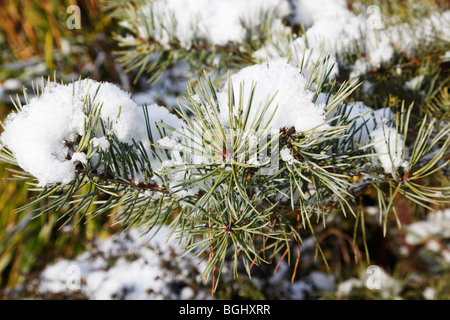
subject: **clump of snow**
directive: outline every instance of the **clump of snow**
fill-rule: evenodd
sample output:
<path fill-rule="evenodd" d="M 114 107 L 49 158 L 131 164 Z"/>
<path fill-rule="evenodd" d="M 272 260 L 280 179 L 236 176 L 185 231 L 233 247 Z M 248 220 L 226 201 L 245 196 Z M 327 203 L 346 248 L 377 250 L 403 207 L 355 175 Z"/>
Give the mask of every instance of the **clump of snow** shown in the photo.
<path fill-rule="evenodd" d="M 288 1 L 284 0 L 248 0 L 244 1 L 238 0 L 156 0 L 151 2 L 148 6 L 143 5 L 141 10 L 144 15 L 148 15 L 152 11 L 152 18 L 154 23 L 155 29 L 152 33 L 152 37 L 163 45 L 168 45 L 174 40 L 173 38 L 177 39 L 182 47 L 186 48 L 190 48 L 196 39 L 208 39 L 209 43 L 220 45 L 225 45 L 229 42 L 235 42 L 240 43 L 244 41 L 246 36 L 246 31 L 242 22 L 255 26 L 263 22 L 261 12 L 276 13 L 279 17 L 290 13 Z M 143 22 L 138 34 L 145 37 L 149 36 Z M 171 19 L 173 28 L 165 28 L 162 26 L 167 26 L 167 19 Z"/>
<path fill-rule="evenodd" d="M 436 12 L 427 17 L 417 18 L 409 24 L 397 21 L 394 17 L 388 18 L 379 10 L 375 12 L 363 7 L 362 11 L 367 11 L 368 16 L 364 14 L 356 14 L 350 10 L 345 0 L 318 0 L 314 1 L 300 0 L 293 0 L 294 20 L 306 26 L 306 32 L 280 51 L 280 44 L 268 43 L 254 53 L 255 57 L 261 60 L 267 57 L 271 58 L 286 56 L 291 52 L 301 57 L 304 51 L 306 57 L 312 56 L 313 60 L 317 60 L 317 56 L 322 53 L 329 54 L 332 61 L 336 61 L 336 65 L 350 70 L 350 79 L 354 79 L 368 72 L 392 61 L 396 52 L 403 52 L 409 55 L 414 55 L 423 46 L 438 38 L 449 39 L 450 29 L 450 11 Z M 345 58 L 352 54 L 362 54 L 360 58 L 350 64 Z M 338 71 L 336 66 L 331 77 L 335 77 Z"/>
<path fill-rule="evenodd" d="M 339 298 L 347 297 L 353 293 L 355 289 L 358 290 L 368 290 L 380 294 L 383 299 L 400 299 L 400 295 L 402 288 L 402 283 L 390 275 L 380 266 L 369 266 L 366 270 L 362 270 L 358 278 L 354 277 L 346 280 L 338 284 L 336 293 Z"/>
<path fill-rule="evenodd" d="M 421 255 L 424 263 L 429 265 L 430 269 L 434 272 L 438 272 L 447 268 L 450 262 L 450 248 L 448 241 L 450 238 L 450 208 L 428 213 L 427 217 L 423 220 L 420 220 L 406 226 L 405 231 L 406 235 L 405 239 L 405 243 L 410 246 L 418 246 L 417 248 L 421 251 Z"/>
<path fill-rule="evenodd" d="M 327 118 L 329 120 L 339 115 L 346 121 L 348 128 L 346 134 L 351 139 L 345 138 L 340 138 L 352 148 L 359 147 L 363 147 L 370 144 L 374 147 L 375 154 L 372 158 L 374 164 L 383 168 L 385 173 L 395 175 L 396 169 L 402 167 L 407 171 L 409 166 L 408 156 L 408 148 L 404 145 L 403 136 L 398 132 L 394 126 L 395 115 L 391 109 L 387 107 L 382 109 L 374 110 L 360 102 L 356 102 L 340 106 L 331 112 Z M 319 96 L 318 100 L 323 100 L 327 97 Z"/>
<path fill-rule="evenodd" d="M 420 75 L 418 76 L 413 78 L 408 81 L 404 83 L 405 88 L 409 89 L 410 90 L 415 90 L 419 89 L 424 80 L 424 75 Z"/>
<path fill-rule="evenodd" d="M 352 291 L 355 288 L 362 288 L 363 284 L 361 280 L 356 278 L 350 278 L 338 284 L 336 293 L 338 297 L 342 297 L 350 295 Z"/>
<path fill-rule="evenodd" d="M 77 161 L 83 164 L 86 164 L 87 162 L 86 154 L 82 152 L 74 152 L 71 158 L 72 163 Z"/>
<path fill-rule="evenodd" d="M 133 139 L 136 142 L 148 140 L 148 134 L 144 115 L 143 108 L 135 103 L 131 98 L 131 94 L 122 90 L 115 85 L 110 83 L 100 83 L 90 80 L 83 87 L 89 87 L 89 95 L 93 96 L 98 89 L 94 100 L 101 103 L 101 117 L 104 122 L 110 121 L 112 126 L 112 130 L 120 142 L 132 144 Z M 158 131 L 154 122 L 161 121 L 175 128 L 182 127 L 182 121 L 175 115 L 170 113 L 166 108 L 153 104 L 147 107 L 151 119 L 151 132 L 154 137 L 159 137 Z"/>
<path fill-rule="evenodd" d="M 435 298 L 436 293 L 434 292 L 437 290 L 433 289 L 435 288 L 430 287 L 426 288 L 423 292 L 423 297 L 427 300 L 434 300 Z"/>
<path fill-rule="evenodd" d="M 250 96 L 252 84 L 256 84 L 251 109 L 249 112 L 248 124 L 253 123 L 261 115 L 261 110 L 269 99 L 274 97 L 263 118 L 263 124 L 267 124 L 273 113 L 274 115 L 270 122 L 270 127 L 277 129 L 295 127 L 296 132 L 304 132 L 319 127 L 322 129 L 326 128 L 324 111 L 325 105 L 317 105 L 312 102 L 314 95 L 312 91 L 307 88 L 307 80 L 299 68 L 291 63 L 288 63 L 286 59 L 280 58 L 268 62 L 247 67 L 232 75 L 232 84 L 235 95 L 235 101 L 239 101 L 239 89 L 241 84 L 243 84 L 243 99 L 245 107 Z M 218 94 L 220 109 L 220 115 L 222 120 L 225 125 L 230 121 L 229 116 L 228 95 L 225 87 L 224 91 Z M 237 116 L 237 107 L 233 111 Z"/>
<path fill-rule="evenodd" d="M 336 55 L 340 55 L 345 52 L 357 50 L 356 46 L 361 37 L 361 30 L 364 30 L 366 18 L 354 15 L 349 13 L 345 15 L 341 15 L 335 18 L 331 19 L 327 17 L 319 20 L 307 30 L 305 35 L 306 41 L 311 48 L 320 48 L 326 52 Z"/>
<path fill-rule="evenodd" d="M 42 94 L 33 98 L 16 113 L 11 113 L 4 122 L 4 131 L 0 138 L 0 142 L 12 152 L 20 167 L 38 179 L 40 186 L 59 183 L 66 184 L 75 178 L 75 160 L 86 164 L 86 155 L 78 154 L 71 154 L 70 145 L 76 145 L 77 141 L 84 133 L 87 116 L 85 106 L 90 103 L 100 106 L 100 117 L 108 130 L 107 134 L 114 134 L 120 142 L 131 144 L 135 141 L 142 142 L 145 147 L 150 145 L 144 113 L 142 109 L 130 98 L 130 94 L 109 83 L 101 83 L 87 79 L 66 85 L 49 82 L 44 88 Z M 162 121 L 175 128 L 180 128 L 184 123 L 165 108 L 155 104 L 148 107 L 151 120 L 151 130 L 153 137 L 158 137 L 158 132 L 155 121 Z M 96 137 L 91 141 L 96 146 L 105 149 L 109 148 L 109 143 L 99 130 Z"/>
<path fill-rule="evenodd" d="M 290 148 L 284 147 L 280 152 L 281 159 L 290 165 L 292 165 L 294 161 L 294 158 L 289 149 Z"/>
<path fill-rule="evenodd" d="M 16 91 L 21 89 L 22 88 L 22 84 L 16 79 L 8 79 L 4 81 L 2 85 L 3 89 L 7 90 L 8 91 Z"/>
<path fill-rule="evenodd" d="M 97 147 L 101 149 L 101 150 L 105 150 L 109 148 L 110 146 L 110 144 L 106 137 L 102 137 L 98 138 L 94 138 L 91 140 L 94 147 Z"/>
<path fill-rule="evenodd" d="M 349 127 L 347 131 L 348 134 L 352 134 L 354 142 L 360 145 L 367 145 L 371 140 L 371 133 L 376 130 L 382 128 L 393 118 L 394 114 L 390 108 L 385 108 L 374 110 L 363 103 L 359 101 L 357 101 L 335 109 L 327 116 L 327 120 L 330 120 L 339 114 L 349 122 Z M 326 101 L 327 97 L 326 95 L 319 95 L 318 102 Z"/>
<path fill-rule="evenodd" d="M 366 57 L 357 60 L 351 74 L 351 78 L 355 78 L 371 69 L 376 69 L 392 60 L 395 52 L 403 52 L 409 55 L 414 55 L 422 46 L 426 46 L 432 41 L 437 38 L 449 39 L 450 29 L 450 11 L 446 11 L 441 13 L 433 13 L 431 16 L 415 20 L 411 24 L 390 22 L 393 24 L 385 28 L 379 29 L 366 27 L 361 29 L 361 48 Z M 363 64 L 366 68 L 361 68 Z"/>
<path fill-rule="evenodd" d="M 371 136 L 374 142 L 374 146 L 378 161 L 384 169 L 385 173 L 390 174 L 394 174 L 396 168 L 402 166 L 406 167 L 408 163 L 404 161 L 403 146 L 403 140 L 402 136 L 397 133 L 396 129 L 383 126 L 383 127 L 372 132 L 371 131 Z"/>
<path fill-rule="evenodd" d="M 330 18 L 336 18 L 340 16 L 348 14 L 348 6 L 346 0 L 317 0 L 313 1 L 307 0 L 295 0 L 293 1 L 295 8 L 295 19 L 298 23 L 302 23 L 305 27 L 309 27 L 319 20 L 325 17 Z"/>
<path fill-rule="evenodd" d="M 346 134 L 352 137 L 351 141 L 354 145 L 351 147 L 365 146 L 372 143 L 376 154 L 374 158 L 374 163 L 381 166 L 387 174 L 394 174 L 396 168 L 402 167 L 406 169 L 408 167 L 407 154 L 403 154 L 408 150 L 404 149 L 403 136 L 393 127 L 392 122 L 394 115 L 391 109 L 387 107 L 382 109 L 374 110 L 360 102 L 355 102 L 340 106 L 332 111 L 327 117 L 328 121 L 337 116 L 341 116 L 346 122 L 348 126 Z M 326 101 L 328 97 L 322 93 L 316 101 L 320 102 Z M 344 141 L 344 137 L 340 140 Z"/>
<path fill-rule="evenodd" d="M 306 33 L 289 43 L 287 47 L 280 47 L 279 43 L 276 44 L 269 42 L 254 53 L 254 56 L 259 59 L 282 57 L 292 53 L 299 63 L 304 56 L 304 64 L 303 68 L 308 70 L 312 68 L 320 56 L 329 56 L 329 65 L 335 65 L 330 75 L 330 79 L 336 77 L 339 70 L 339 63 L 344 62 L 337 59 L 344 53 L 358 51 L 357 45 L 361 38 L 362 32 L 366 27 L 365 17 L 354 15 L 348 8 L 345 0 L 334 1 L 330 0 L 309 1 L 303 0 L 293 1 L 295 8 L 295 13 L 294 17 L 297 22 L 304 24 L 307 28 Z"/>
<path fill-rule="evenodd" d="M 307 43 L 305 37 L 299 37 L 290 43 L 286 43 L 283 47 L 283 43 L 276 43 L 270 42 L 265 45 L 253 53 L 253 56 L 261 61 L 265 61 L 267 59 L 274 59 L 287 56 L 290 54 L 301 66 L 305 71 L 312 72 L 318 61 L 322 61 L 326 59 L 327 66 L 331 70 L 328 77 L 331 79 L 335 78 L 338 74 L 339 70 L 339 66 L 336 58 L 334 54 L 324 50 L 322 46 L 314 47 Z"/>
<path fill-rule="evenodd" d="M 157 141 L 160 146 L 174 150 L 182 150 L 182 146 L 174 139 L 170 137 L 167 136 Z"/>
<path fill-rule="evenodd" d="M 20 167 L 37 178 L 41 186 L 57 182 L 68 183 L 74 178 L 75 172 L 74 164 L 67 157 L 69 150 L 67 143 L 74 142 L 77 137 L 83 134 L 83 123 L 85 116 L 82 110 L 82 99 L 77 95 L 72 95 L 72 86 L 62 86 L 55 84 L 48 84 L 39 98 L 35 97 L 17 113 L 11 113 L 4 122 L 4 131 L 0 138 L 1 142 L 12 151 Z"/>
<path fill-rule="evenodd" d="M 426 220 L 418 221 L 406 226 L 407 235 L 405 239 L 406 242 L 411 245 L 417 245 L 425 242 L 431 237 L 446 238 L 450 238 L 450 209 L 447 209 L 439 211 L 428 213 Z"/>

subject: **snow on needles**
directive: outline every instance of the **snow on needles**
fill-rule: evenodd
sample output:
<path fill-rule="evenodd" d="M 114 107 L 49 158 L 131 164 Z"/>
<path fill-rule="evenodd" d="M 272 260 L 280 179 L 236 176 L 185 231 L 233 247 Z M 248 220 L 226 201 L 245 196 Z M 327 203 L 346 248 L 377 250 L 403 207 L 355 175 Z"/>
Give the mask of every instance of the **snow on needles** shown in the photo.
<path fill-rule="evenodd" d="M 370 133 L 374 143 L 374 147 L 377 154 L 377 158 L 379 162 L 384 169 L 385 173 L 394 174 L 395 168 L 402 166 L 406 167 L 408 163 L 404 161 L 403 144 L 403 137 L 399 134 L 397 132 L 395 128 L 383 127 Z"/>
<path fill-rule="evenodd" d="M 280 152 L 281 159 L 286 162 L 290 165 L 294 162 L 295 159 L 294 158 L 289 148 L 285 147 L 284 147 Z"/>
<path fill-rule="evenodd" d="M 295 17 L 296 21 L 305 25 L 305 27 L 309 27 L 319 20 L 325 17 L 334 18 L 347 14 L 348 10 L 348 6 L 346 0 L 313 0 L 315 1 L 307 0 L 294 0 L 295 8 Z"/>
<path fill-rule="evenodd" d="M 406 150 L 404 150 L 404 140 L 402 135 L 397 132 L 391 121 L 393 120 L 394 114 L 390 108 L 385 108 L 374 110 L 359 101 L 348 104 L 344 110 L 334 110 L 327 116 L 328 121 L 340 113 L 348 120 L 348 128 L 346 134 L 351 135 L 353 141 L 352 148 L 361 146 L 365 146 L 372 143 L 375 153 L 373 160 L 374 164 L 383 168 L 386 174 L 394 174 L 396 168 L 403 167 L 406 169 L 408 165 Z M 317 101 L 326 100 L 326 95 L 321 93 Z"/>
<path fill-rule="evenodd" d="M 151 2 L 152 15 L 155 29 L 152 33 L 161 44 L 168 45 L 173 41 L 172 37 L 177 39 L 181 46 L 187 48 L 191 47 L 195 39 L 208 39 L 212 44 L 224 45 L 230 42 L 235 42 L 240 43 L 244 41 L 246 36 L 246 31 L 242 22 L 257 26 L 261 22 L 262 12 L 275 12 L 281 16 L 289 13 L 289 3 L 285 0 L 248 0 L 244 1 L 240 0 L 158 0 Z M 168 18 L 172 19 L 172 29 L 168 30 L 163 22 Z M 143 5 L 142 12 L 145 16 L 150 13 L 149 7 Z M 147 36 L 145 26 L 138 31 L 143 36 Z"/>
<path fill-rule="evenodd" d="M 356 14 L 350 10 L 345 0 L 293 0 L 295 22 L 303 24 L 306 28 L 306 32 L 290 43 L 288 48 L 284 48 L 281 53 L 285 56 L 289 52 L 293 52 L 301 57 L 304 51 L 306 58 L 311 56 L 311 60 L 317 60 L 319 53 L 330 54 L 331 60 L 337 65 L 351 68 L 350 78 L 354 79 L 373 69 L 377 69 L 393 60 L 396 52 L 405 52 L 412 55 L 436 38 L 449 39 L 450 31 L 450 11 L 437 12 L 425 17 L 418 17 L 409 24 L 399 22 L 392 18 L 388 18 L 380 14 L 374 15 Z M 273 44 L 269 42 L 254 53 L 255 57 L 262 60 L 266 57 L 275 57 L 280 56 L 280 50 L 272 48 Z M 346 60 L 346 56 L 361 53 L 361 58 L 351 63 Z M 335 77 L 338 71 L 336 66 L 331 77 Z M 367 13 L 371 13 L 368 6 Z"/>
<path fill-rule="evenodd" d="M 307 80 L 299 68 L 292 64 L 287 62 L 287 59 L 281 58 L 270 61 L 269 63 L 257 64 L 243 69 L 231 76 L 235 97 L 235 101 L 239 101 L 239 89 L 241 84 L 243 84 L 243 97 L 244 105 L 246 105 L 251 93 L 252 84 L 256 84 L 251 109 L 249 112 L 248 123 L 251 124 L 260 116 L 261 110 L 269 99 L 273 97 L 273 100 L 264 115 L 264 121 L 266 124 L 274 113 L 274 115 L 270 122 L 270 127 L 278 129 L 286 127 L 289 128 L 294 126 L 297 132 L 305 132 L 317 127 L 326 128 L 324 110 L 325 104 L 317 105 L 312 102 L 314 95 L 312 91 L 307 88 Z M 229 120 L 228 95 L 225 90 L 218 95 L 221 111 L 221 116 L 225 125 Z M 235 110 L 237 116 L 237 107 Z"/>
<path fill-rule="evenodd" d="M 1 137 L 1 142 L 11 150 L 21 168 L 37 177 L 41 186 L 51 183 L 68 183 L 75 177 L 75 165 L 67 158 L 69 150 L 67 143 L 75 141 L 76 137 L 83 134 L 83 122 L 85 118 L 82 108 L 83 101 L 78 94 L 73 95 L 71 86 L 62 86 L 51 83 L 44 90 L 39 98 L 34 98 L 17 113 L 11 113 L 4 122 L 4 131 Z"/>
<path fill-rule="evenodd" d="M 20 167 L 38 179 L 40 186 L 59 183 L 66 184 L 73 180 L 75 176 L 75 162 L 87 163 L 86 155 L 81 153 L 74 153 L 77 147 L 77 141 L 84 133 L 84 124 L 87 118 L 85 109 L 88 99 L 101 107 L 100 118 L 105 124 L 109 123 L 110 130 L 120 142 L 131 144 L 133 139 L 137 142 L 142 142 L 144 146 L 150 146 L 143 109 L 130 99 L 130 94 L 109 83 L 101 83 L 87 79 L 66 85 L 49 82 L 38 97 L 34 97 L 16 113 L 11 113 L 4 122 L 4 131 L 0 138 L 0 142 L 12 152 Z M 152 121 L 151 128 L 152 134 L 156 136 L 158 131 L 154 122 L 161 120 L 175 128 L 180 128 L 183 122 L 165 108 L 152 104 L 148 109 Z M 93 145 L 105 149 L 109 148 L 109 143 L 99 130 L 97 137 L 92 140 Z"/>

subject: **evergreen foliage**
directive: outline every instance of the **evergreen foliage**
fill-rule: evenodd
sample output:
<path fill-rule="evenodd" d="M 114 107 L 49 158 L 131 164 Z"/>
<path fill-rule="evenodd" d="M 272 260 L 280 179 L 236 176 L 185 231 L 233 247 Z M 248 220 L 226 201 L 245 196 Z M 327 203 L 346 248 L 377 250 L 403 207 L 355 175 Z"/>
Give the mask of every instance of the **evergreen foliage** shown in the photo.
<path fill-rule="evenodd" d="M 385 236 L 392 220 L 402 228 L 397 205 L 400 198 L 428 211 L 445 206 L 449 200 L 448 169 L 450 136 L 448 83 L 449 47 L 448 36 L 413 38 L 418 43 L 412 50 L 404 51 L 400 44 L 389 59 L 376 66 L 370 64 L 355 78 L 355 66 L 371 53 L 360 47 L 365 41 L 355 38 L 355 44 L 331 53 L 315 47 L 307 28 L 298 21 L 294 13 L 286 14 L 280 10 L 260 10 L 253 21 L 241 21 L 244 34 L 242 41 L 218 42 L 203 35 L 201 26 L 191 31 L 194 37 L 188 41 L 177 33 L 177 17 L 158 10 L 157 1 L 139 0 L 135 1 L 104 1 L 104 12 L 121 23 L 113 39 L 118 43 L 117 61 L 137 80 L 144 77 L 153 86 L 167 73 L 176 68 L 185 70 L 185 77 L 190 81 L 175 113 L 179 121 L 170 120 L 175 114 L 158 114 L 156 106 L 139 106 L 135 116 L 140 122 L 125 124 L 131 127 L 145 124 L 145 135 L 131 133 L 129 140 L 121 137 L 115 124 L 128 110 L 125 105 L 118 106 L 117 118 L 103 116 L 108 94 L 98 94 L 107 85 L 80 81 L 69 84 L 75 101 L 81 92 L 80 110 L 84 116 L 81 131 L 64 141 L 65 162 L 73 163 L 74 177 L 67 182 L 45 183 L 24 168 L 21 156 L 6 137 L 17 119 L 28 113 L 29 106 L 50 95 L 59 82 L 54 76 L 35 86 L 32 99 L 24 89 L 25 104 L 18 96 L 14 101 L 16 112 L 5 120 L 0 159 L 7 164 L 15 180 L 24 181 L 36 195 L 30 203 L 20 209 L 40 216 L 54 210 L 63 212 L 60 217 L 65 223 L 95 219 L 100 215 L 110 214 L 126 229 L 138 227 L 150 232 L 168 223 L 186 253 L 201 257 L 205 262 L 202 278 L 210 280 L 215 291 L 225 262 L 231 261 L 234 275 L 242 265 L 250 277 L 253 266 L 285 259 L 292 263 L 294 280 L 304 237 L 315 238 L 316 255 L 328 261 L 316 236 L 341 217 L 354 223 L 354 245 L 362 236 L 368 262 L 370 257 L 365 238 L 365 201 L 369 195 L 377 204 L 379 225 Z M 302 102 L 322 110 L 323 121 L 311 128 L 296 126 L 277 126 L 277 114 L 289 119 L 290 111 L 283 106 L 290 82 L 260 95 L 258 81 L 233 81 L 245 72 L 263 78 L 264 73 L 254 71 L 260 65 L 269 73 L 292 67 L 304 81 L 304 87 L 293 89 L 308 93 Z M 437 7 L 429 7 L 427 12 L 403 9 L 399 0 L 387 7 L 381 2 L 376 5 L 386 14 L 385 29 L 405 21 L 411 25 L 422 22 L 437 12 Z M 365 4 L 352 2 L 354 13 L 367 13 Z"/>

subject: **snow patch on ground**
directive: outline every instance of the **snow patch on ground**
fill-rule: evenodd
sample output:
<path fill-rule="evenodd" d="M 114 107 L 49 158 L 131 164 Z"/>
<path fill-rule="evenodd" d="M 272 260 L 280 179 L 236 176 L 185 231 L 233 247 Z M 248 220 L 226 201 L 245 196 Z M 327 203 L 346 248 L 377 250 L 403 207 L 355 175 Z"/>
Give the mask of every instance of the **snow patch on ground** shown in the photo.
<path fill-rule="evenodd" d="M 46 267 L 40 276 L 40 282 L 38 289 L 41 293 L 56 292 L 79 291 L 91 300 L 128 299 L 133 300 L 152 299 L 180 299 L 207 298 L 207 290 L 195 292 L 191 288 L 197 286 L 202 288 L 202 284 L 196 277 L 199 273 L 201 266 L 200 262 L 187 257 L 179 256 L 180 247 L 173 241 L 167 241 L 168 228 L 163 227 L 149 243 L 151 234 L 143 235 L 137 230 L 133 229 L 123 235 L 116 235 L 98 242 L 96 247 L 92 250 L 85 252 L 73 260 L 61 259 Z"/>

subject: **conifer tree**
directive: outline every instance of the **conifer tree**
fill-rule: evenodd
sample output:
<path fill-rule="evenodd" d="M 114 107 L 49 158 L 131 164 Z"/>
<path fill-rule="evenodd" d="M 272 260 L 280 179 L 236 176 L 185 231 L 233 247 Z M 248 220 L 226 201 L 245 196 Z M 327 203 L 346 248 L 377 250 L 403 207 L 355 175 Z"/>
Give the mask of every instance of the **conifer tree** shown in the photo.
<path fill-rule="evenodd" d="M 137 227 L 150 233 L 167 223 L 186 252 L 202 258 L 206 264 L 203 275 L 216 288 L 224 262 L 231 261 L 235 274 L 242 265 L 250 276 L 253 266 L 292 256 L 301 251 L 304 237 L 322 232 L 330 222 L 342 217 L 355 225 L 355 236 L 364 235 L 364 198 L 371 194 L 378 207 L 379 226 L 385 235 L 393 218 L 401 228 L 396 202 L 400 198 L 428 210 L 448 203 L 449 98 L 448 93 L 449 12 L 436 7 L 399 9 L 400 0 L 388 6 L 380 2 L 376 5 L 384 15 L 375 17 L 364 3 L 352 2 L 352 11 L 345 1 L 294 1 L 280 0 L 224 1 L 139 0 L 135 1 L 103 1 L 104 12 L 117 22 L 117 60 L 135 80 L 145 79 L 153 89 L 172 74 L 182 75 L 174 80 L 188 84 L 173 113 L 158 104 L 138 105 L 129 94 L 113 84 L 80 79 L 67 84 L 50 77 L 35 85 L 33 98 L 24 90 L 25 103 L 14 99 L 15 110 L 3 123 L 1 160 L 9 164 L 15 178 L 28 184 L 37 195 L 22 211 L 42 203 L 36 215 L 59 209 L 64 221 L 112 213 L 125 229 Z M 318 240 L 315 245 L 317 255 L 326 260 Z M 291 261 L 294 279 L 298 261 Z"/>

